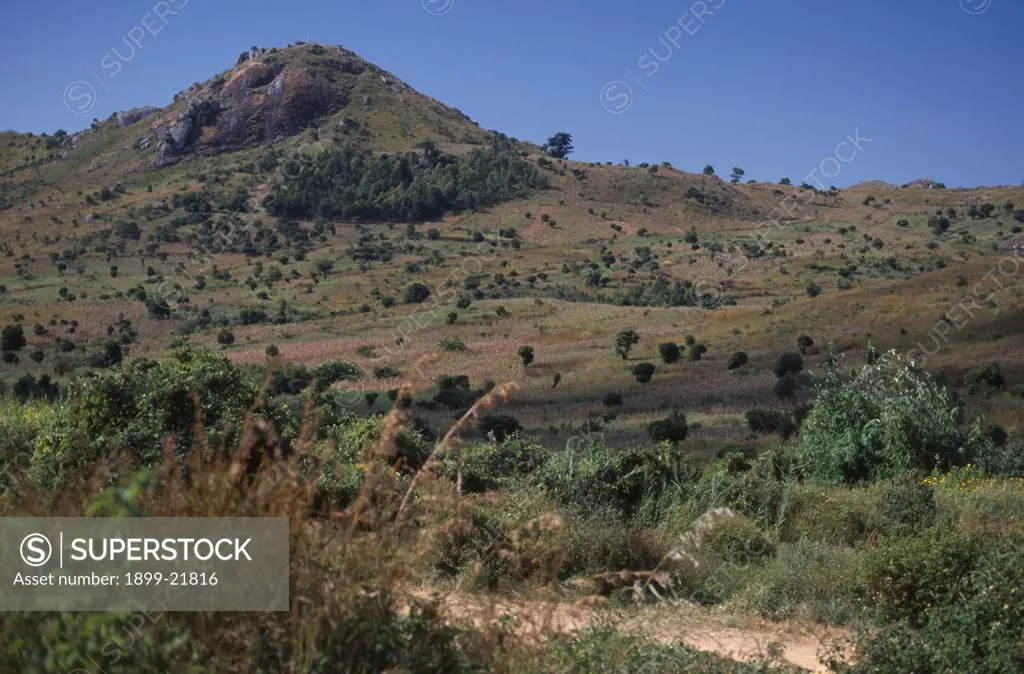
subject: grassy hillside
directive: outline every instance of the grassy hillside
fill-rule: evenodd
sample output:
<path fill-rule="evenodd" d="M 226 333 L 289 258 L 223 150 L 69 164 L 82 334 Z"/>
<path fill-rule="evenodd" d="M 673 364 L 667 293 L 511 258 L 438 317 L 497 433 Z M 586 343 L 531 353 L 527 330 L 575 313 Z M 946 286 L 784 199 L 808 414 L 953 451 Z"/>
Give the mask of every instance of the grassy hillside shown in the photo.
<path fill-rule="evenodd" d="M 162 490 L 131 489 L 130 512 L 173 515 L 257 512 L 261 486 L 285 489 L 296 536 L 294 588 L 329 598 L 291 624 L 180 619 L 167 627 L 166 643 L 192 643 L 191 661 L 248 671 L 315 671 L 319 656 L 361 671 L 416 669 L 431 642 L 429 670 L 586 671 L 612 661 L 625 672 L 642 651 L 662 670 L 746 671 L 691 649 L 707 644 L 671 622 L 672 604 L 646 615 L 651 586 L 685 606 L 716 605 L 723 631 L 734 617 L 841 625 L 863 671 L 947 671 L 937 659 L 971 651 L 975 666 L 997 671 L 1020 654 L 1009 632 L 962 649 L 952 638 L 995 620 L 980 574 L 992 560 L 1007 577 L 999 592 L 1017 592 L 1022 574 L 1005 546 L 1020 536 L 1024 401 L 1023 187 L 948 189 L 924 180 L 900 187 L 874 182 L 824 191 L 805 185 L 740 182 L 659 165 L 592 164 L 557 158 L 537 144 L 489 131 L 339 46 L 300 44 L 245 54 L 233 68 L 184 90 L 166 108 L 128 111 L 75 134 L 0 134 L 0 457 L 27 452 L 30 470 L 4 490 L 5 514 L 34 508 L 68 514 L 122 503 L 105 488 L 150 478 L 136 469 L 163 465 Z M 165 446 L 189 456 L 212 494 L 227 493 L 231 470 L 210 446 L 256 457 L 252 487 L 231 504 L 163 495 L 192 494 L 163 460 Z M 560 615 L 575 600 L 591 612 L 579 628 L 614 616 L 617 628 L 499 647 L 531 626 L 540 606 Z M 503 592 L 527 617 L 518 627 L 463 594 Z M 157 671 L 173 657 L 150 642 L 127 671 Z M 71 643 L 88 630 L 70 615 L 48 624 Z M 457 588 L 421 615 L 406 609 L 430 590 Z M 351 627 L 379 625 L 394 641 L 362 632 L 338 642 L 338 620 Z M 245 650 L 268 632 L 290 643 L 278 653 Z M 727 511 L 723 534 L 702 533 L 706 514 Z M 37 624 L 0 624 L 4 639 L 36 632 Z M 793 666 L 769 649 L 755 660 Z M 218 406 L 192 409 L 191 392 Z M 449 631 L 453 615 L 476 624 Z"/>

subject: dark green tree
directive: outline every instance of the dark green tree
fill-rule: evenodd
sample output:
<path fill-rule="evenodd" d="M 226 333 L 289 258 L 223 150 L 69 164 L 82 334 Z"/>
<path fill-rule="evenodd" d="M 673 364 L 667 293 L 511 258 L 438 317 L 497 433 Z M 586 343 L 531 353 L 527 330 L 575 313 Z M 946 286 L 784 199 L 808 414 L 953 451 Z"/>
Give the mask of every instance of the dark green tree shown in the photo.
<path fill-rule="evenodd" d="M 625 330 L 619 332 L 616 338 L 615 353 L 621 356 L 623 360 L 627 360 L 630 352 L 634 346 L 640 341 L 639 335 L 633 330 Z"/>
<path fill-rule="evenodd" d="M 544 147 L 545 152 L 550 156 L 557 159 L 565 159 L 574 151 L 573 140 L 571 134 L 564 132 L 558 132 L 550 137 Z"/>
<path fill-rule="evenodd" d="M 668 442 L 676 444 L 684 441 L 688 435 L 689 431 L 688 423 L 684 414 L 678 411 L 674 411 L 669 417 L 651 422 L 647 427 L 647 431 L 650 437 L 653 442 Z"/>
<path fill-rule="evenodd" d="M 645 384 L 649 383 L 652 379 L 656 369 L 655 365 L 648 363 L 642 363 L 637 365 L 633 368 L 632 372 L 638 383 Z"/>
<path fill-rule="evenodd" d="M 14 352 L 19 351 L 25 347 L 27 343 L 25 338 L 23 326 L 19 325 L 7 325 L 0 333 L 0 351 L 5 351 Z"/>
<path fill-rule="evenodd" d="M 678 345 L 674 343 L 663 343 L 658 346 L 659 353 L 664 363 L 671 364 L 678 362 L 682 353 Z"/>

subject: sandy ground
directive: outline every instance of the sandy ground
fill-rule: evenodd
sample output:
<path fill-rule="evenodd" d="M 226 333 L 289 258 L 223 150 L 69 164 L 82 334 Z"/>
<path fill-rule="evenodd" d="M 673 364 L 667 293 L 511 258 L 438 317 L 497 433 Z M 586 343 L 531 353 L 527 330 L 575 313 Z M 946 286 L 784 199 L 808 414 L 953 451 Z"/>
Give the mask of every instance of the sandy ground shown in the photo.
<path fill-rule="evenodd" d="M 542 638 L 553 631 L 569 632 L 585 628 L 592 624 L 615 624 L 620 630 L 641 632 L 665 643 L 680 641 L 701 651 L 713 652 L 738 661 L 768 662 L 775 664 L 793 665 L 815 672 L 826 672 L 819 659 L 833 641 L 850 637 L 845 631 L 820 625 L 809 626 L 792 623 L 774 623 L 677 602 L 655 604 L 631 610 L 618 609 L 587 602 L 573 604 L 532 599 L 487 597 L 444 592 L 424 593 L 418 595 L 439 598 L 453 618 L 472 621 L 482 627 L 507 616 L 512 618 L 518 632 L 526 638 Z"/>

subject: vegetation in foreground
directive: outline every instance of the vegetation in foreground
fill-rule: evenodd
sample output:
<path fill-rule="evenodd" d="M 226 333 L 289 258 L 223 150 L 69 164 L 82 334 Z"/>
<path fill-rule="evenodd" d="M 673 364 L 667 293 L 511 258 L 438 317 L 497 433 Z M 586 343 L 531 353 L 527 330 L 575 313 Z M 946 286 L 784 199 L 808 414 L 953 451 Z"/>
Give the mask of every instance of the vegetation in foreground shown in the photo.
<path fill-rule="evenodd" d="M 765 671 L 607 626 L 532 641 L 497 609 L 482 626 L 454 617 L 443 601 L 423 598 L 421 589 L 453 583 L 472 596 L 541 597 L 553 602 L 692 603 L 757 614 L 766 619 L 828 622 L 858 632 L 852 645 L 821 654 L 835 671 L 1011 671 L 1022 666 L 1024 614 L 1019 598 L 1024 569 L 1016 552 L 1024 539 L 1024 442 L 986 431 L 945 388 L 892 353 L 827 368 L 811 382 L 817 395 L 794 440 L 761 454 L 736 446 L 705 466 L 686 455 L 684 435 L 622 450 L 591 440 L 554 452 L 516 431 L 496 437 L 493 413 L 516 389 L 506 384 L 472 395 L 471 408 L 446 438 L 433 439 L 414 412 L 415 387 L 400 388 L 390 413 L 358 417 L 339 403 L 338 391 L 316 383 L 297 390 L 282 366 L 245 371 L 223 357 L 185 345 L 168 361 L 138 361 L 92 378 L 61 400 L 7 401 L 3 405 L 4 514 L 139 516 L 288 516 L 292 522 L 291 614 L 174 614 L 147 626 L 126 645 L 125 614 L 3 614 L 3 669 L 45 672 L 101 664 L 106 672 L 285 671 Z M 488 439 L 472 440 L 472 422 L 492 424 Z M 680 412 L 665 427 L 685 424 Z M 762 664 L 783 661 L 766 652 Z"/>

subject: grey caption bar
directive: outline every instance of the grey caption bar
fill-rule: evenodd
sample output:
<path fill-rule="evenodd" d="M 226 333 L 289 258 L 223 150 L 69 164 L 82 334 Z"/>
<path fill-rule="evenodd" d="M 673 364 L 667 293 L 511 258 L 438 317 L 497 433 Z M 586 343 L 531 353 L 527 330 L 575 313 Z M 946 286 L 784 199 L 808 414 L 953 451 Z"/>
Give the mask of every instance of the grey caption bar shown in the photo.
<path fill-rule="evenodd" d="M 0 611 L 289 611 L 289 524 L 287 518 L 0 518 Z"/>

